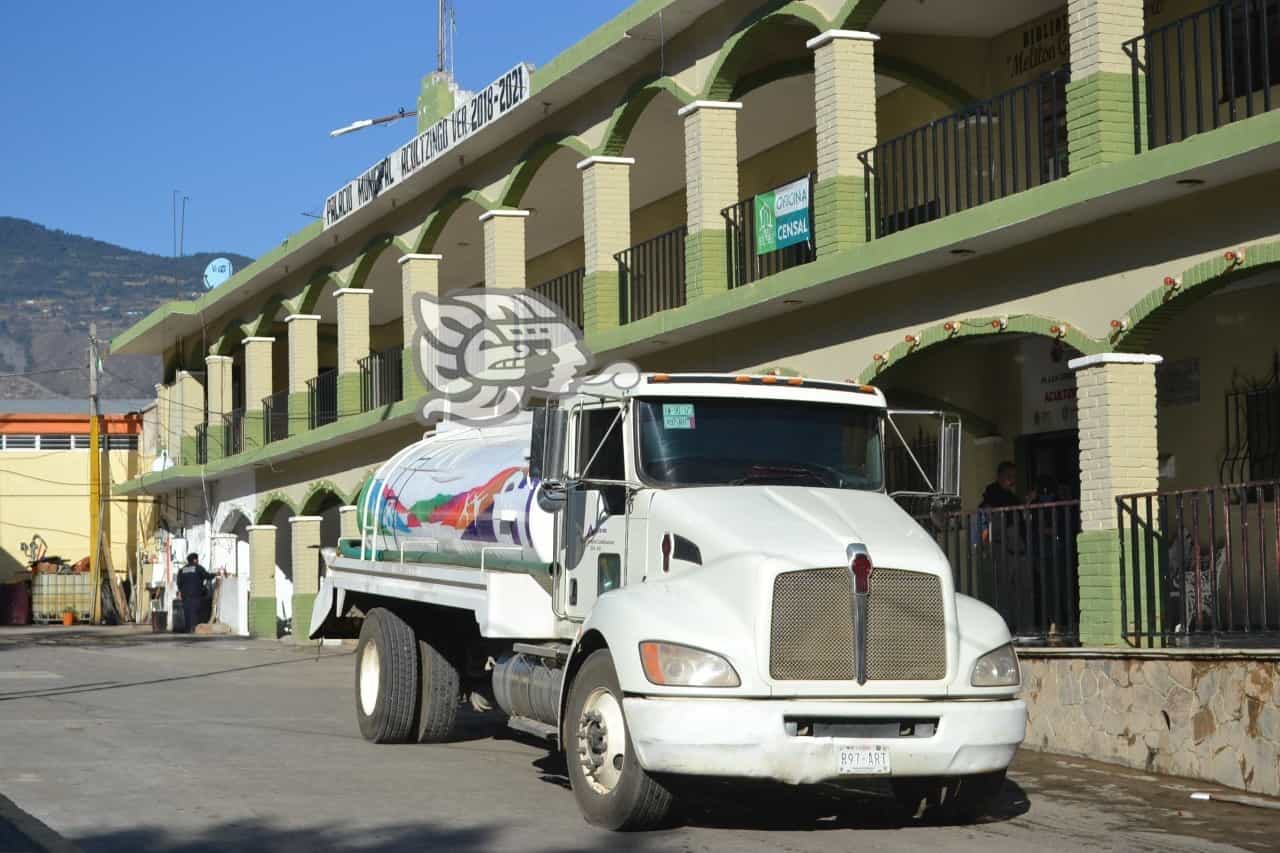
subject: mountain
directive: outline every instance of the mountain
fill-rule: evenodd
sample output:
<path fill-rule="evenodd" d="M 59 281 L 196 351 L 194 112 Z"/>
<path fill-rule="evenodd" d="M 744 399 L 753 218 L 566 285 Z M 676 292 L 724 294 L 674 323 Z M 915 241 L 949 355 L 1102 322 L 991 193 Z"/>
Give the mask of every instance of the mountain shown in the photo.
<path fill-rule="evenodd" d="M 237 270 L 252 260 L 236 253 L 199 253 L 178 258 L 159 256 L 52 229 L 24 219 L 0 216 L 0 398 L 87 397 L 86 351 L 90 321 L 96 321 L 98 338 L 106 341 L 168 300 L 194 298 L 203 291 L 202 274 L 209 261 L 220 256 L 230 259 Z M 156 357 L 120 356 L 105 360 L 101 392 L 105 398 L 137 398 L 153 396 L 153 386 L 160 378 L 160 362 Z"/>

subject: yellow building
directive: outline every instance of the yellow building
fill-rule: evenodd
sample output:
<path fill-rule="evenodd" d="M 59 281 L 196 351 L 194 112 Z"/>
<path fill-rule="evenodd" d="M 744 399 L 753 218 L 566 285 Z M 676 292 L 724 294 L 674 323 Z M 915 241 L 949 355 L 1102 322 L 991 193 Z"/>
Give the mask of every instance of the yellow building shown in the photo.
<path fill-rule="evenodd" d="M 0 584 L 26 572 L 32 560 L 59 558 L 70 564 L 90 555 L 89 422 L 86 402 L 65 400 L 16 400 L 0 403 Z M 136 577 L 141 556 L 150 545 L 154 519 L 150 499 L 121 496 L 109 502 L 103 518 L 111 537 L 111 564 L 121 579 Z M 103 472 L 117 485 L 140 476 L 146 464 L 141 447 L 143 416 L 134 409 L 151 405 L 148 401 L 106 404 L 102 440 L 105 446 Z"/>

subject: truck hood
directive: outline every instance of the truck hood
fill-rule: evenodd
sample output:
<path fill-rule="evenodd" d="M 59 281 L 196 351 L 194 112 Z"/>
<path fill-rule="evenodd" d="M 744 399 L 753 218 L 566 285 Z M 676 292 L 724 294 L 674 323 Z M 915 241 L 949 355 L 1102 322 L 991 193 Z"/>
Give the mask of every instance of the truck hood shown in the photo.
<path fill-rule="evenodd" d="M 668 533 L 680 535 L 697 545 L 705 564 L 748 554 L 799 568 L 843 565 L 847 559 L 847 547 L 855 542 L 866 546 L 875 565 L 944 574 L 949 572 L 947 560 L 933 539 L 887 495 L 877 492 L 785 486 L 716 486 L 657 491 L 649 509 L 650 530 L 658 536 Z"/>

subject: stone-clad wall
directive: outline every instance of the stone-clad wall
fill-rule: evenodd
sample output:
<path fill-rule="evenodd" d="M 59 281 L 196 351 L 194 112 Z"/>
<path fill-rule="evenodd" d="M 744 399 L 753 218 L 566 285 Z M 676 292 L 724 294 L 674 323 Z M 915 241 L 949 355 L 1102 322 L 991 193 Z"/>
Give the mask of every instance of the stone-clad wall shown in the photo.
<path fill-rule="evenodd" d="M 1250 658 L 1209 652 L 1095 653 L 1077 651 L 1067 654 L 1028 649 L 1021 652 L 1023 688 L 1021 696 L 1027 701 L 1029 721 L 1025 748 L 1081 756 L 1155 772 L 1203 779 L 1261 794 L 1280 796 L 1280 653 L 1272 652 Z"/>

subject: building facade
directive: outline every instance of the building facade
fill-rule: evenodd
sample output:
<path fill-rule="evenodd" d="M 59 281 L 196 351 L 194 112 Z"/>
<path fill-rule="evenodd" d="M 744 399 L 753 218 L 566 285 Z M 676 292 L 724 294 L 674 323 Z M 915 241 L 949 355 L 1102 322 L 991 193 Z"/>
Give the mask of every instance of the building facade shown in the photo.
<path fill-rule="evenodd" d="M 354 530 L 351 503 L 376 465 L 423 433 L 415 416 L 426 390 L 413 367 L 412 296 L 478 286 L 535 289 L 564 307 L 599 360 L 630 359 L 646 369 L 751 372 L 773 369 L 879 384 L 894 406 L 954 410 L 964 418 L 962 502 L 943 511 L 914 506 L 955 562 L 961 589 L 996 603 L 1027 643 L 1105 645 L 1264 635 L 1280 626 L 1275 485 L 1280 476 L 1280 334 L 1280 210 L 1270 201 L 1280 186 L 1280 26 L 1274 2 L 1183 0 L 791 0 L 642 0 L 539 69 L 518 66 L 475 99 L 435 76 L 423 81 L 417 137 L 328 198 L 324 217 L 197 301 L 168 304 L 118 337 L 112 351 L 163 355 L 166 381 L 156 389 L 163 468 L 134 477 L 118 491 L 156 496 L 162 522 L 194 550 L 229 554 L 227 567 L 246 580 L 250 629 L 272 636 L 296 614 L 307 620 L 322 570 L 318 547 Z M 1017 510 L 979 510 L 983 489 L 1004 459 L 1017 463 Z M 921 456 L 937 450 L 924 432 L 903 435 Z M 889 460 L 908 488 L 912 469 Z"/>

